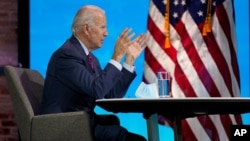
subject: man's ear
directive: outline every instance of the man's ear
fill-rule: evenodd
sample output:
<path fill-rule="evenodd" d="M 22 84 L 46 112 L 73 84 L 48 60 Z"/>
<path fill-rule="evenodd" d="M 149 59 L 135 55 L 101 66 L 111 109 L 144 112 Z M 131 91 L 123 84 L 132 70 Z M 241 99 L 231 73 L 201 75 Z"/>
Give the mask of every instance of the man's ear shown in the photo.
<path fill-rule="evenodd" d="M 89 35 L 90 29 L 88 25 L 86 23 L 83 28 L 84 33 L 87 35 Z"/>

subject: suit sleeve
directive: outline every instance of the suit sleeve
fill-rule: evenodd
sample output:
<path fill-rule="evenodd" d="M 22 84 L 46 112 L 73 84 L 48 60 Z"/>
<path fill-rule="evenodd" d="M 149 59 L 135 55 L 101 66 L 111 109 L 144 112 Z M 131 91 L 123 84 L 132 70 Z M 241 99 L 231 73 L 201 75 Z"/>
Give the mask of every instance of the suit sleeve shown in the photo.
<path fill-rule="evenodd" d="M 56 74 L 58 79 L 67 86 L 78 93 L 87 95 L 96 99 L 100 99 L 105 97 L 109 98 L 120 97 L 124 96 L 129 85 L 134 78 L 134 74 L 131 74 L 125 70 L 119 71 L 116 67 L 109 63 L 106 66 L 99 74 L 97 78 L 92 74 L 90 69 L 87 64 L 88 63 L 84 57 L 77 52 L 73 50 L 63 50 L 57 57 L 58 60 L 56 66 L 58 71 Z"/>
<path fill-rule="evenodd" d="M 122 74 L 119 79 L 116 83 L 114 87 L 111 90 L 105 97 L 106 98 L 119 98 L 124 97 L 129 87 L 133 80 L 136 76 L 136 74 L 134 73 L 132 73 L 127 70 L 123 68 L 121 72 L 122 72 Z"/>

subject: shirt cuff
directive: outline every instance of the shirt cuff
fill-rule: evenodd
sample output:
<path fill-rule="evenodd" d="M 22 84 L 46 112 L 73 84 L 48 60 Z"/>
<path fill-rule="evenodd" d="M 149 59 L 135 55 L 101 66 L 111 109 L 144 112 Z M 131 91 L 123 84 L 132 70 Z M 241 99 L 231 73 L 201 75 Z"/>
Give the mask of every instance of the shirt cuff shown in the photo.
<path fill-rule="evenodd" d="M 110 63 L 116 67 L 117 69 L 121 71 L 122 69 L 122 65 L 118 62 L 112 59 L 108 62 Z"/>
<path fill-rule="evenodd" d="M 135 69 L 135 66 L 127 65 L 129 64 L 125 63 L 124 62 L 123 67 L 129 71 L 129 72 L 133 73 Z"/>

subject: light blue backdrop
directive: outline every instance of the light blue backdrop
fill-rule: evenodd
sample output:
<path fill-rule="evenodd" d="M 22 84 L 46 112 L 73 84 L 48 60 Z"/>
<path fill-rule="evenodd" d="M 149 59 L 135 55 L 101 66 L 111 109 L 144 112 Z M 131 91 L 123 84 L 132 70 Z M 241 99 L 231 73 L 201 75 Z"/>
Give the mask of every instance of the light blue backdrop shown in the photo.
<path fill-rule="evenodd" d="M 109 35 L 106 39 L 102 48 L 94 52 L 99 57 L 101 65 L 105 66 L 113 52 L 113 49 L 116 38 L 125 27 L 132 27 L 136 34 L 145 33 L 146 29 L 149 4 L 149 0 L 118 0 L 114 1 L 108 0 L 71 0 L 73 1 L 65 0 L 30 0 L 30 64 L 31 68 L 39 70 L 44 77 L 48 61 L 53 51 L 59 47 L 65 40 L 71 36 L 70 28 L 73 17 L 78 9 L 85 4 L 92 4 L 97 5 L 105 9 L 107 17 L 107 26 Z M 235 0 L 236 24 L 239 52 L 238 51 L 241 80 L 241 95 L 245 97 L 249 96 L 249 19 L 249 0 Z M 119 116 L 121 120 L 121 124 L 129 130 L 140 134 L 147 137 L 146 125 L 146 121 L 143 119 L 141 114 L 127 114 L 120 113 Z M 137 77 L 130 87 L 126 97 L 134 97 L 135 90 L 141 82 L 143 70 L 143 55 L 141 55 L 136 62 L 136 70 L 138 74 Z M 165 126 L 159 126 L 160 133 L 160 141 L 173 141 L 173 133 L 172 129 Z M 244 114 L 244 123 L 250 124 L 250 114 Z M 108 113 L 97 106 L 96 112 L 101 113 Z"/>

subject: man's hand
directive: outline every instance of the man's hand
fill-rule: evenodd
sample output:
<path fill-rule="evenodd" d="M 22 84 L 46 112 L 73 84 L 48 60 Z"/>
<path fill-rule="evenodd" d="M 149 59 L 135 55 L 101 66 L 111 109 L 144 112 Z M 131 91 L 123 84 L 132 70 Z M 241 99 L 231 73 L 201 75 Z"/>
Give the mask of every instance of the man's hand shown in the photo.
<path fill-rule="evenodd" d="M 134 35 L 134 33 L 131 34 L 132 29 L 128 28 L 127 28 L 125 29 L 124 29 L 120 36 L 118 38 L 115 45 L 115 49 L 113 54 L 112 59 L 118 62 L 120 62 L 120 61 L 126 52 L 128 48 L 133 42 L 132 43 L 131 39 Z"/>
<path fill-rule="evenodd" d="M 142 34 L 140 35 L 133 41 L 132 42 L 128 48 L 126 54 L 126 59 L 125 61 L 127 64 L 132 66 L 134 63 L 134 62 L 136 59 L 141 53 L 145 48 L 146 46 L 146 35 Z"/>

